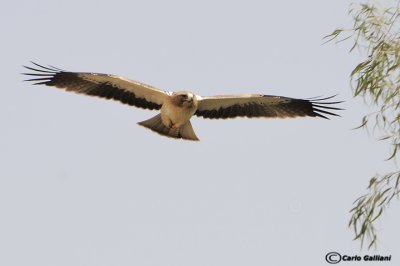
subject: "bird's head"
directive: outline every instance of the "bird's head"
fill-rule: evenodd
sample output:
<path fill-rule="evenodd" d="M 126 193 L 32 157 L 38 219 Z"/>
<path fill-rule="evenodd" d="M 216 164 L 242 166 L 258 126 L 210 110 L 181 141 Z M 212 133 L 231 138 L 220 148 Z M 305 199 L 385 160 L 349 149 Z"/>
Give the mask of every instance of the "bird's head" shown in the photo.
<path fill-rule="evenodd" d="M 179 106 L 181 107 L 185 107 L 190 108 L 194 106 L 197 102 L 196 98 L 195 97 L 192 92 L 180 91 L 182 92 L 177 92 L 173 93 L 172 98 L 174 103 Z"/>

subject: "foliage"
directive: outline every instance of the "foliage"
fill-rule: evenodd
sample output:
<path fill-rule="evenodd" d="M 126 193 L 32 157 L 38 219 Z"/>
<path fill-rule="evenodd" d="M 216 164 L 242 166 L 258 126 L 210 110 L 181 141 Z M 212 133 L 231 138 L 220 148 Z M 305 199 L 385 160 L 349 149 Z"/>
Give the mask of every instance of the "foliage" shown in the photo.
<path fill-rule="evenodd" d="M 354 97 L 362 97 L 366 103 L 377 111 L 364 116 L 359 128 L 372 129 L 374 133 L 379 135 L 379 139 L 388 143 L 390 147 L 390 154 L 387 160 L 392 160 L 397 165 L 398 160 L 397 153 L 400 148 L 400 17 L 399 2 L 389 1 L 389 9 L 372 2 L 351 5 L 349 13 L 354 23 L 351 29 L 337 29 L 325 38 L 327 42 L 335 40 L 337 42 L 352 39 L 353 45 L 349 52 L 358 50 L 367 55 L 364 60 L 357 65 L 350 74 L 350 79 Z M 355 233 L 355 239 L 360 239 L 363 246 L 365 238 L 369 240 L 368 249 L 376 245 L 377 235 L 375 224 L 377 220 L 388 206 L 392 199 L 399 196 L 400 183 L 400 170 L 382 175 L 378 175 L 370 179 L 366 194 L 358 198 L 354 203 L 354 208 L 350 209 L 351 217 L 348 226 L 353 228 Z"/>

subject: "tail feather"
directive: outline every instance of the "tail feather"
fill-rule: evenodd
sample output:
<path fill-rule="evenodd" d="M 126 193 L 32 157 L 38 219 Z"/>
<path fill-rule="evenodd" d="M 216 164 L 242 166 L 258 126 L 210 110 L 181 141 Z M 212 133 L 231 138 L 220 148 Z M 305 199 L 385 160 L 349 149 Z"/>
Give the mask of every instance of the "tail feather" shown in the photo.
<path fill-rule="evenodd" d="M 161 114 L 159 114 L 147 120 L 138 123 L 138 124 L 147 128 L 153 131 L 165 136 L 179 139 L 192 140 L 196 141 L 199 140 L 196 135 L 191 125 L 190 121 L 189 121 L 185 124 L 179 128 L 170 128 L 164 125 L 161 118 Z"/>
<path fill-rule="evenodd" d="M 193 129 L 190 121 L 189 121 L 181 127 L 179 129 L 179 134 L 183 139 L 190 140 L 199 141 L 199 140 L 195 133 Z"/>

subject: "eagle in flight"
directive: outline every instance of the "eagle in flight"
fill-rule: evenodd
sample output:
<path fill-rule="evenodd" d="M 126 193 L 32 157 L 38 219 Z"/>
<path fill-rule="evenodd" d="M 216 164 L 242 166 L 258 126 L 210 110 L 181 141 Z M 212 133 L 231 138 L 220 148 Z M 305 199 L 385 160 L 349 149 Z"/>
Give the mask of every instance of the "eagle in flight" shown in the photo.
<path fill-rule="evenodd" d="M 78 72 L 70 72 L 51 66 L 43 66 L 33 62 L 34 67 L 23 66 L 34 72 L 22 74 L 35 77 L 26 81 L 34 81 L 34 85 L 43 85 L 52 86 L 74 92 L 109 99 L 113 99 L 129 105 L 152 110 L 160 110 L 159 114 L 138 124 L 167 137 L 196 141 L 199 140 L 192 127 L 190 119 L 193 115 L 211 119 L 223 119 L 239 117 L 245 117 L 254 118 L 258 117 L 273 118 L 318 117 L 328 119 L 328 115 L 337 116 L 332 110 L 343 110 L 334 106 L 342 102 L 326 101 L 334 97 L 307 99 L 298 99 L 279 96 L 256 94 L 245 94 L 204 97 L 185 91 L 174 92 L 161 90 L 151 86 L 119 76 L 106 74 Z"/>

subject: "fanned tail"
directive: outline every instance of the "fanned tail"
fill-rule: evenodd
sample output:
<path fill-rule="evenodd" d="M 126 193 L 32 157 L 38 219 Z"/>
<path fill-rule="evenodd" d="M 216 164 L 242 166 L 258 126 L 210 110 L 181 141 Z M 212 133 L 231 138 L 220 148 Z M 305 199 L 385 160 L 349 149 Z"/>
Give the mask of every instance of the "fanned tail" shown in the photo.
<path fill-rule="evenodd" d="M 171 128 L 164 125 L 161 118 L 161 114 L 159 114 L 147 120 L 138 123 L 138 124 L 147 128 L 164 136 L 180 139 L 190 140 L 194 141 L 198 141 L 199 140 L 194 131 L 190 122 L 189 120 L 185 125 L 184 125 L 179 128 Z"/>

